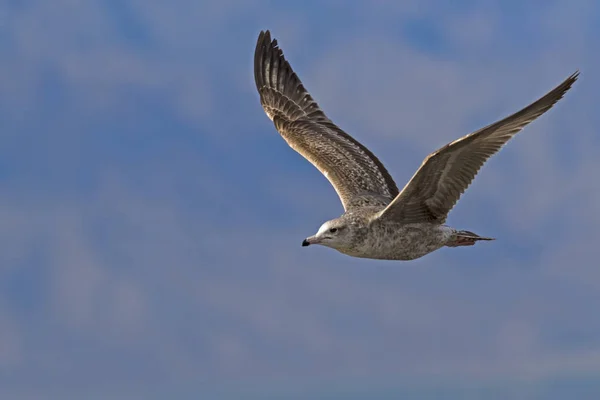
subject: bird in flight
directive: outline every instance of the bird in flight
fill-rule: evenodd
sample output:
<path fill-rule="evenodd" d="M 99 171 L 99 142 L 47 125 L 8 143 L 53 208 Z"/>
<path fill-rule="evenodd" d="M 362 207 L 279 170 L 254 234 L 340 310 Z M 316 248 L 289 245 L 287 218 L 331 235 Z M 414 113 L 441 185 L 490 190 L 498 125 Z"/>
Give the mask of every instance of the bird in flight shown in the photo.
<path fill-rule="evenodd" d="M 332 184 L 342 203 L 344 212 L 340 217 L 324 222 L 315 235 L 303 239 L 302 246 L 317 244 L 329 247 L 352 257 L 391 260 L 410 260 L 419 258 L 444 246 L 453 247 L 474 245 L 478 241 L 494 240 L 465 230 L 459 230 L 445 225 L 447 216 L 486 161 L 527 125 L 547 111 L 569 90 L 578 77 L 578 71 L 541 98 L 516 113 L 454 141 L 428 155 L 401 192 L 384 166 L 372 152 L 333 123 L 316 103 L 292 69 L 269 30 L 260 32 L 255 49 L 254 64 L 255 81 L 262 107 L 286 142 L 319 170 Z"/>

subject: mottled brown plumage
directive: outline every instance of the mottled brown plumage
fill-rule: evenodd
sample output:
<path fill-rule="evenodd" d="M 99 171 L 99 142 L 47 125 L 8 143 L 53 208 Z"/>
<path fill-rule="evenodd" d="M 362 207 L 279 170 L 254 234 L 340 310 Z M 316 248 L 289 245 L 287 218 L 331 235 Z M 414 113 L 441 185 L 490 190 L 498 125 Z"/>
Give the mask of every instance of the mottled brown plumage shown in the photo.
<path fill-rule="evenodd" d="M 485 162 L 528 124 L 547 111 L 561 98 L 577 79 L 580 73 L 576 72 L 554 89 L 538 100 L 516 113 L 450 143 L 429 155 L 415 174 L 402 191 L 382 213 L 380 217 L 397 219 L 406 223 L 427 221 L 431 222 L 444 223 L 448 214 L 468 187 Z"/>
<path fill-rule="evenodd" d="M 338 127 L 327 117 L 305 88 L 286 60 L 276 41 L 268 31 L 260 33 L 256 46 L 254 64 L 255 81 L 264 110 L 286 142 L 321 171 L 334 187 L 346 211 L 341 217 L 324 223 L 316 235 L 306 239 L 302 245 L 322 244 L 354 257 L 409 260 L 420 257 L 443 246 L 453 247 L 471 245 L 480 240 L 491 240 L 467 231 L 460 231 L 443 225 L 449 213 L 486 161 L 528 124 L 547 111 L 561 98 L 577 79 L 579 72 L 575 73 L 546 95 L 517 113 L 452 142 L 429 155 L 401 192 L 384 166 L 369 150 Z"/>
<path fill-rule="evenodd" d="M 306 158 L 325 175 L 335 188 L 346 210 L 356 205 L 362 195 L 382 197 L 391 201 L 399 192 L 394 181 L 381 162 L 365 147 L 334 124 L 324 113 L 306 90 L 292 69 L 268 31 L 260 33 L 255 52 L 255 79 L 262 106 L 267 114 L 273 121 L 277 129 L 290 146 Z"/>

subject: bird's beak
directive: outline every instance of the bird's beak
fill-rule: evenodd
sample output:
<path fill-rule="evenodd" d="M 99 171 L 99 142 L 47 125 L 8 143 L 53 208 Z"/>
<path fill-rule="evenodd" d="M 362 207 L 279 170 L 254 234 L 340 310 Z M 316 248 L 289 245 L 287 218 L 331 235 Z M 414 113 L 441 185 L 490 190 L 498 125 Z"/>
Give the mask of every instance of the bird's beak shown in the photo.
<path fill-rule="evenodd" d="M 302 245 L 303 246 L 308 246 L 312 244 L 318 243 L 318 240 L 314 235 L 303 240 Z"/>

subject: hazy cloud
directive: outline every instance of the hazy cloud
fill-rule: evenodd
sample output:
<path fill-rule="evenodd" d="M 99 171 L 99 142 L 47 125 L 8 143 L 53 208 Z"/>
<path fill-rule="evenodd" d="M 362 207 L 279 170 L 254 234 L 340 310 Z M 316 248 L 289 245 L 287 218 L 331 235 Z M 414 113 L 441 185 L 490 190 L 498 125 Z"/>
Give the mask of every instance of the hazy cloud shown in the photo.
<path fill-rule="evenodd" d="M 445 382 L 457 390 L 462 385 L 507 385 L 526 396 L 544 395 L 543 382 L 562 376 L 596 376 L 600 370 L 596 244 L 600 195 L 596 101 L 600 80 L 593 75 L 600 65 L 595 48 L 600 10 L 593 1 L 500 4 L 464 2 L 450 8 L 439 2 L 375 2 L 371 7 L 338 1 L 289 5 L 234 1 L 207 4 L 189 1 L 168 5 L 157 2 L 87 3 L 62 0 L 51 4 L 38 1 L 0 5 L 0 115 L 3 143 L 0 152 L 0 282 L 0 365 L 5 398 L 31 398 L 87 395 L 91 391 L 133 399 L 179 389 L 183 397 L 234 381 L 242 393 L 246 383 L 296 385 L 338 382 L 409 387 L 415 381 Z M 445 249 L 411 263 L 374 262 L 349 258 L 325 249 L 301 249 L 300 241 L 342 210 L 333 190 L 317 170 L 286 146 L 260 108 L 252 80 L 251 59 L 257 31 L 270 27 L 298 74 L 329 115 L 341 126 L 379 154 L 401 187 L 431 150 L 527 105 L 580 67 L 581 79 L 556 107 L 520 135 L 486 166 L 449 218 L 451 224 L 500 239 L 471 249 Z"/>

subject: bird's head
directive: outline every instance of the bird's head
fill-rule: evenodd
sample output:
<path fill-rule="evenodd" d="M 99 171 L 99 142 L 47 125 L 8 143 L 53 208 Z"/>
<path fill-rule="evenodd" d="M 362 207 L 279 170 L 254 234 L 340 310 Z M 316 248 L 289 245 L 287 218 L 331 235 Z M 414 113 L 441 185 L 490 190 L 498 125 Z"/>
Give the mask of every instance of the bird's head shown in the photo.
<path fill-rule="evenodd" d="M 313 244 L 317 244 L 340 250 L 348 247 L 352 241 L 352 231 L 351 226 L 345 218 L 341 217 L 326 222 L 321 226 L 316 234 L 307 238 L 302 242 L 302 246 L 308 246 Z"/>

